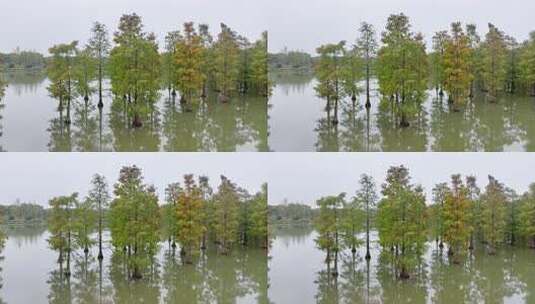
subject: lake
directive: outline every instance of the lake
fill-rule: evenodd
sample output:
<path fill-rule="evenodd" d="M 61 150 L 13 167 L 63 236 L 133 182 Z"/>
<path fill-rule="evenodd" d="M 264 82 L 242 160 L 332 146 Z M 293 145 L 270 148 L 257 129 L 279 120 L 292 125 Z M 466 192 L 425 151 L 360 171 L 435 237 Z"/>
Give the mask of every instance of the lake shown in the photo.
<path fill-rule="evenodd" d="M 182 106 L 179 101 L 173 102 L 166 91 L 161 91 L 161 95 L 141 128 L 132 128 L 128 122 L 122 106 L 116 103 L 112 108 L 112 100 L 109 90 L 109 83 L 105 83 L 104 106 L 102 110 L 97 108 L 98 97 L 94 95 L 86 108 L 82 97 L 73 102 L 71 126 L 63 124 L 58 111 L 58 101 L 50 97 L 47 88 L 49 82 L 45 75 L 22 73 L 4 75 L 8 83 L 5 96 L 0 103 L 0 150 L 5 151 L 33 152 L 38 151 L 162 151 L 189 151 L 222 151 L 226 152 L 241 151 L 267 151 L 267 101 L 265 97 L 239 96 L 224 104 L 216 101 L 216 96 L 210 96 L 204 101 L 198 103 L 190 108 Z"/>
<path fill-rule="evenodd" d="M 504 248 L 493 257 L 476 249 L 464 265 L 449 265 L 446 252 L 441 252 L 435 242 L 430 242 L 423 257 L 423 262 L 418 271 L 418 275 L 404 281 L 393 278 L 391 271 L 379 257 L 379 247 L 376 234 L 372 232 L 372 258 L 368 264 L 365 260 L 365 248 L 361 246 L 354 258 L 349 250 L 342 252 L 339 264 L 339 275 L 337 279 L 327 274 L 324 262 L 326 254 L 317 249 L 314 240 L 318 234 L 311 228 L 275 228 L 275 237 L 270 251 L 269 272 L 269 298 L 275 303 L 436 303 L 535 303 L 535 250 L 524 248 Z"/>
<path fill-rule="evenodd" d="M 267 262 L 266 251 L 261 249 L 235 250 L 228 256 L 219 255 L 209 250 L 192 265 L 183 265 L 179 262 L 178 253 L 173 257 L 166 243 L 162 243 L 150 276 L 145 276 L 142 280 L 133 281 L 126 278 L 124 271 L 124 263 L 122 259 L 113 256 L 108 234 L 105 234 L 104 260 L 101 265 L 96 258 L 99 249 L 92 247 L 87 261 L 80 250 L 73 254 L 72 273 L 70 280 L 61 279 L 57 262 L 58 254 L 48 248 L 47 239 L 49 235 L 44 229 L 34 228 L 17 228 L 6 231 L 9 238 L 2 253 L 3 258 L 0 262 L 2 285 L 0 292 L 0 303 L 178 303 L 226 303 L 247 304 L 258 303 L 267 304 Z"/>
<path fill-rule="evenodd" d="M 429 91 L 420 111 L 409 127 L 401 129 L 387 110 L 379 110 L 379 98 L 377 90 L 377 83 L 372 83 L 372 107 L 369 112 L 364 108 L 365 94 L 359 96 L 355 108 L 348 97 L 343 101 L 339 113 L 339 123 L 336 127 L 329 123 L 325 109 L 326 101 L 316 96 L 314 89 L 316 81 L 311 75 L 294 75 L 271 73 L 271 78 L 275 85 L 272 96 L 269 101 L 269 145 L 271 150 L 284 152 L 301 151 L 353 151 L 374 152 L 378 151 L 393 152 L 415 151 L 466 152 L 486 151 L 490 152 L 505 151 L 535 151 L 535 97 L 523 96 L 503 96 L 496 104 L 485 101 L 483 96 L 477 96 L 459 112 L 451 111 L 448 102 L 437 97 L 434 91 Z"/>

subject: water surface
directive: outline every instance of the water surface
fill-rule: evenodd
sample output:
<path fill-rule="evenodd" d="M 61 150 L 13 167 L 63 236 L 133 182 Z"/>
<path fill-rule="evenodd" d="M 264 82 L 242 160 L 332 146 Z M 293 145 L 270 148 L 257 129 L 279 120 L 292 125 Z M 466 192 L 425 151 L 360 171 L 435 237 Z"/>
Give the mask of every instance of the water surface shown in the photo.
<path fill-rule="evenodd" d="M 72 124 L 68 126 L 62 123 L 61 115 L 58 111 L 58 101 L 50 97 L 47 88 L 49 82 L 47 78 L 41 75 L 19 73 L 15 75 L 6 75 L 9 85 L 6 90 L 6 95 L 0 103 L 0 148 L 4 151 L 20 151 L 24 152 L 43 151 L 164 151 L 267 151 L 267 102 L 266 97 L 239 96 L 232 99 L 230 103 L 223 104 L 216 101 L 216 96 L 210 95 L 206 100 L 191 107 L 182 106 L 177 99 L 174 103 L 166 92 L 161 91 L 161 97 L 147 116 L 141 128 L 132 128 L 120 102 L 113 103 L 106 82 L 105 89 L 104 108 L 100 111 L 96 105 L 98 101 L 94 94 L 87 107 L 81 97 L 74 101 L 71 116 Z"/>
<path fill-rule="evenodd" d="M 337 279 L 327 273 L 325 262 L 325 253 L 317 249 L 314 240 L 317 235 L 312 229 L 294 228 L 275 229 L 275 238 L 270 252 L 269 271 L 269 298 L 275 303 L 396 303 L 535 303 L 535 250 L 524 248 L 505 248 L 493 257 L 477 249 L 463 266 L 449 264 L 446 252 L 441 252 L 433 241 L 429 243 L 417 275 L 406 281 L 401 281 L 394 278 L 390 268 L 380 257 L 376 234 L 372 232 L 372 258 L 368 264 L 365 260 L 365 248 L 360 248 L 354 257 L 349 250 L 342 253 L 339 264 L 339 275 Z"/>
<path fill-rule="evenodd" d="M 379 96 L 376 83 L 372 83 L 372 107 L 369 112 L 364 108 L 365 96 L 360 96 L 354 106 L 349 98 L 342 101 L 339 113 L 339 123 L 336 127 L 330 121 L 325 110 L 326 100 L 317 97 L 314 88 L 317 82 L 313 77 L 304 75 L 279 75 L 273 72 L 272 77 L 275 84 L 269 103 L 269 146 L 272 151 L 372 151 L 400 152 L 411 151 L 466 152 L 486 151 L 490 152 L 505 151 L 535 151 L 535 97 L 503 95 L 497 103 L 486 102 L 483 96 L 476 96 L 473 102 L 469 103 L 459 112 L 453 111 L 446 100 L 439 98 L 434 91 L 429 91 L 420 111 L 407 128 L 400 128 L 389 109 L 379 109 Z"/>
<path fill-rule="evenodd" d="M 4 259 L 0 263 L 0 275 L 3 285 L 0 290 L 0 303 L 179 303 L 226 303 L 247 304 L 258 303 L 267 304 L 267 259 L 265 250 L 235 250 L 231 256 L 222 256 L 210 251 L 203 255 L 192 265 L 184 265 L 180 263 L 177 252 L 174 257 L 166 244 L 162 244 L 154 265 L 142 280 L 131 281 L 125 276 L 123 260 L 112 255 L 108 234 L 105 235 L 105 257 L 101 266 L 96 258 L 97 251 L 94 247 L 86 260 L 82 251 L 77 251 L 73 256 L 70 281 L 61 276 L 57 262 L 58 254 L 49 249 L 47 244 L 48 232 L 43 229 L 18 228 L 8 230 L 9 237 L 2 255 Z"/>

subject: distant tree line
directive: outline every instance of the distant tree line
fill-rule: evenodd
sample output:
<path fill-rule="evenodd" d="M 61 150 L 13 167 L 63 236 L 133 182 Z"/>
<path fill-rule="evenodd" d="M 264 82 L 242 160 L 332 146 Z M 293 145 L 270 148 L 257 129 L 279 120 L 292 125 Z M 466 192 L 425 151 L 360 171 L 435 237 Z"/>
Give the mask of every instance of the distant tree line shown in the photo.
<path fill-rule="evenodd" d="M 467 176 L 464 180 L 459 173 L 452 175 L 450 183 L 440 183 L 434 187 L 432 201 L 427 201 L 422 187 L 411 183 L 409 171 L 405 166 L 396 166 L 388 169 L 386 179 L 381 188 L 381 199 L 377 193 L 374 180 L 369 175 L 362 175 L 359 188 L 354 197 L 348 198 L 345 193 L 321 198 L 317 202 L 319 213 L 315 220 L 315 227 L 318 233 L 316 241 L 318 248 L 326 252 L 326 262 L 332 275 L 338 275 L 338 257 L 345 250 L 350 250 L 354 254 L 359 246 L 366 246 L 366 260 L 371 259 L 369 230 L 376 230 L 381 248 L 381 256 L 391 263 L 392 272 L 402 280 L 414 276 L 422 261 L 427 242 L 434 241 L 439 249 L 446 251 L 452 265 L 464 263 L 470 252 L 479 246 L 490 255 L 494 255 L 502 246 L 528 246 L 535 249 L 535 184 L 531 185 L 529 191 L 521 195 L 489 175 L 487 186 L 483 189 L 478 188 L 475 176 Z"/>
<path fill-rule="evenodd" d="M 267 248 L 267 185 L 263 184 L 261 192 L 251 194 L 222 175 L 218 189 L 212 189 L 206 177 L 202 176 L 197 179 L 191 174 L 185 175 L 182 183 L 172 183 L 166 189 L 166 201 L 160 204 L 154 186 L 144 183 L 141 169 L 135 166 L 121 168 L 112 196 L 109 192 L 107 183 L 102 175 L 94 175 L 92 182 L 92 188 L 86 198 L 80 198 L 77 193 L 52 198 L 49 203 L 48 228 L 51 234 L 48 240 L 51 248 L 59 253 L 58 262 L 63 275 L 69 277 L 71 267 L 71 256 L 80 249 L 86 254 L 96 246 L 99 260 L 104 259 L 102 232 L 104 228 L 104 221 L 108 223 L 114 253 L 124 259 L 128 277 L 135 279 L 141 278 L 145 270 L 150 269 L 153 264 L 161 242 L 167 242 L 173 253 L 177 250 L 183 263 L 190 264 L 206 249 L 211 246 L 220 254 L 227 255 L 236 247 Z"/>
<path fill-rule="evenodd" d="M 46 68 L 46 59 L 42 54 L 35 51 L 22 51 L 17 48 L 14 52 L 6 54 L 0 53 L 0 65 L 4 67 L 2 68 L 7 71 L 12 70 L 40 70 Z"/>
<path fill-rule="evenodd" d="M 269 213 L 269 223 L 272 225 L 287 225 L 291 226 L 310 225 L 312 224 L 314 218 L 317 214 L 317 209 L 314 209 L 310 206 L 305 204 L 293 203 L 286 203 L 282 204 L 276 205 L 271 205 L 268 207 Z"/>
<path fill-rule="evenodd" d="M 42 225 L 46 224 L 47 214 L 47 210 L 42 206 L 37 204 L 31 203 L 22 203 L 18 202 L 18 203 L 6 205 L 0 205 L 0 214 L 2 218 L 2 223 L 8 225 Z"/>
<path fill-rule="evenodd" d="M 429 88 L 434 88 L 441 98 L 445 95 L 453 111 L 458 111 L 468 102 L 472 101 L 478 91 L 482 93 L 487 101 L 496 102 L 505 94 L 529 94 L 535 96 L 535 33 L 532 33 L 527 41 L 520 42 L 505 33 L 494 25 L 489 23 L 487 32 L 482 38 L 478 33 L 475 24 L 468 24 L 464 27 L 460 22 L 452 22 L 450 31 L 440 31 L 433 36 L 432 52 L 427 52 L 423 35 L 412 31 L 409 19 L 404 13 L 390 16 L 379 42 L 373 26 L 365 22 L 360 25 L 359 36 L 354 44 L 350 44 L 345 41 L 323 45 L 317 48 L 319 59 L 315 67 L 318 83 L 315 89 L 319 97 L 326 98 L 328 114 L 333 109 L 332 124 L 338 124 L 338 106 L 340 101 L 350 97 L 354 104 L 363 91 L 366 95 L 365 107 L 370 108 L 370 78 L 377 78 L 382 107 L 391 111 L 399 126 L 406 127 L 410 125 L 410 121 L 419 111 Z"/>
<path fill-rule="evenodd" d="M 313 70 L 314 58 L 309 54 L 305 52 L 299 51 L 289 51 L 285 49 L 282 52 L 278 53 L 269 54 L 269 65 L 270 69 L 275 70 L 287 70 L 307 72 L 312 72 Z"/>
<path fill-rule="evenodd" d="M 145 32 L 141 17 L 134 13 L 120 17 L 118 29 L 114 33 L 111 42 L 106 25 L 96 22 L 91 31 L 91 37 L 86 45 L 82 46 L 78 41 L 55 45 L 49 49 L 51 56 L 48 72 L 51 83 L 48 89 L 51 96 L 58 100 L 60 113 L 66 108 L 65 124 L 70 124 L 70 114 L 71 102 L 80 96 L 87 104 L 94 93 L 98 93 L 98 107 L 102 108 L 103 77 L 107 74 L 110 78 L 114 103 L 124 108 L 132 127 L 142 126 L 142 117 L 151 111 L 154 104 L 159 98 L 161 89 L 165 89 L 174 101 L 178 94 L 181 103 L 187 106 L 202 101 L 211 93 L 215 93 L 219 102 L 228 102 L 236 94 L 248 94 L 267 97 L 269 93 L 268 77 L 267 32 L 263 33 L 259 40 L 250 41 L 222 23 L 219 34 L 212 36 L 207 25 L 201 24 L 197 27 L 191 22 L 184 23 L 183 28 L 168 33 L 165 37 L 165 49 L 160 52 L 154 33 Z"/>

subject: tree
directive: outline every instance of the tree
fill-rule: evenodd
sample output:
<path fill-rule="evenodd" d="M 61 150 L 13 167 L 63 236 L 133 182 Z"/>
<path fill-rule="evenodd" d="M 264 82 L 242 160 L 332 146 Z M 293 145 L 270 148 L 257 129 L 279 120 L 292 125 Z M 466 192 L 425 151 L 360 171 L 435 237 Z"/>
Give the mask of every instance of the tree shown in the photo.
<path fill-rule="evenodd" d="M 99 248 L 98 259 L 101 260 L 103 259 L 102 243 L 102 236 L 104 216 L 104 212 L 109 206 L 110 196 L 107 183 L 105 178 L 103 175 L 95 174 L 91 181 L 92 188 L 89 192 L 88 198 L 92 201 L 93 205 L 96 207 L 98 215 L 98 244 Z"/>
<path fill-rule="evenodd" d="M 472 224 L 472 232 L 471 232 L 469 249 L 473 250 L 476 237 L 481 240 L 482 238 L 481 208 L 482 209 L 481 201 L 479 198 L 481 191 L 477 185 L 475 176 L 466 176 L 466 185 L 468 192 L 468 198 L 470 202 L 469 220 Z"/>
<path fill-rule="evenodd" d="M 98 86 L 99 98 L 98 107 L 101 108 L 103 107 L 102 88 L 102 84 L 104 72 L 104 65 L 105 59 L 109 54 L 110 46 L 111 48 L 107 29 L 105 25 L 95 21 L 91 30 L 92 34 L 88 44 L 88 48 L 92 51 L 93 55 L 97 61 L 98 69 Z"/>
<path fill-rule="evenodd" d="M 535 96 L 535 32 L 530 32 L 530 39 L 524 43 L 520 57 L 519 68 L 519 72 L 521 81 L 526 88 L 531 94 L 533 96 Z"/>
<path fill-rule="evenodd" d="M 181 245 L 185 262 L 191 265 L 193 256 L 197 256 L 201 243 L 201 239 L 205 232 L 206 228 L 203 224 L 204 220 L 202 193 L 199 187 L 195 182 L 192 174 L 184 175 L 184 189 L 179 193 L 176 205 L 177 221 L 177 239 Z"/>
<path fill-rule="evenodd" d="M 371 257 L 370 250 L 370 238 L 369 234 L 371 225 L 370 226 L 370 221 L 371 213 L 374 212 L 378 198 L 376 191 L 376 186 L 372 176 L 366 174 L 362 174 L 359 182 L 360 188 L 356 195 L 357 199 L 361 204 L 365 206 L 366 226 L 366 253 L 365 258 L 369 261 Z"/>
<path fill-rule="evenodd" d="M 203 45 L 201 37 L 197 33 L 193 26 L 192 22 L 184 23 L 184 36 L 176 42 L 174 59 L 176 64 L 176 86 L 181 94 L 181 101 L 184 102 L 191 101 L 194 96 L 200 95 L 199 90 L 203 84 L 205 75 L 202 74 Z"/>
<path fill-rule="evenodd" d="M 447 42 L 451 39 L 447 31 L 439 31 L 434 35 L 432 39 L 433 43 L 433 52 L 431 55 L 433 71 L 433 85 L 442 97 L 445 82 L 446 78 L 445 73 L 445 60 L 446 48 Z"/>
<path fill-rule="evenodd" d="M 216 240 L 218 244 L 219 252 L 225 255 L 230 253 L 231 248 L 237 240 L 239 224 L 239 203 L 240 199 L 237 190 L 236 185 L 224 176 L 221 176 L 221 181 L 217 192 L 214 196 L 214 210 L 213 217 Z"/>
<path fill-rule="evenodd" d="M 521 234 L 524 236 L 528 243 L 531 248 L 535 248 L 535 184 L 531 184 L 528 193 L 524 194 L 519 217 Z"/>
<path fill-rule="evenodd" d="M 320 57 L 315 69 L 318 81 L 318 85 L 314 88 L 319 96 L 327 99 L 327 111 L 330 112 L 331 100 L 334 100 L 334 116 L 332 119 L 332 124 L 338 124 L 338 110 L 339 100 L 344 98 L 346 92 L 342 89 L 343 61 L 343 56 L 345 41 L 342 41 L 337 44 L 327 44 L 321 46 L 316 50 Z"/>
<path fill-rule="evenodd" d="M 494 26 L 493 24 L 489 23 L 488 26 L 488 32 L 486 35 L 485 40 L 482 46 L 483 52 L 483 79 L 485 86 L 489 93 L 491 98 L 495 100 L 500 92 L 505 88 L 506 68 L 506 55 L 507 53 L 504 33 Z"/>
<path fill-rule="evenodd" d="M 74 206 L 74 223 L 73 228 L 74 236 L 74 240 L 77 248 L 83 248 L 84 254 L 87 256 L 89 252 L 89 248 L 93 246 L 95 242 L 91 235 L 95 227 L 97 216 L 95 212 L 95 205 L 93 199 L 92 201 L 89 197 L 82 201 L 76 200 Z"/>
<path fill-rule="evenodd" d="M 250 84 L 248 87 L 250 91 L 255 92 L 262 96 L 268 96 L 270 92 L 270 88 L 268 76 L 268 32 L 264 31 L 261 38 L 255 42 L 251 50 L 250 78 Z"/>
<path fill-rule="evenodd" d="M 361 246 L 362 242 L 358 235 L 362 228 L 365 216 L 362 204 L 363 202 L 356 198 L 349 201 L 342 199 L 341 204 L 341 208 L 339 218 L 339 222 L 340 236 L 342 243 L 340 247 L 347 248 L 351 248 L 351 252 L 355 254 L 357 250 L 357 247 Z"/>
<path fill-rule="evenodd" d="M 470 96 L 470 89 L 474 77 L 471 72 L 470 60 L 472 51 L 470 47 L 470 42 L 469 38 L 464 32 L 459 21 L 451 24 L 451 38 L 446 41 L 444 57 L 444 81 L 443 85 L 450 99 L 454 105 L 454 110 L 459 111 L 458 107 Z"/>
<path fill-rule="evenodd" d="M 168 185 L 165 190 L 166 204 L 162 208 L 163 214 L 162 221 L 163 219 L 162 228 L 163 232 L 164 232 L 170 246 L 173 250 L 173 252 L 176 247 L 176 241 L 179 234 L 178 225 L 178 216 L 177 212 L 178 208 L 177 204 L 178 204 L 180 195 L 183 190 L 181 185 L 177 182 Z"/>
<path fill-rule="evenodd" d="M 158 247 L 160 217 L 157 198 L 154 187 L 143 184 L 143 179 L 141 170 L 135 166 L 121 168 L 118 181 L 115 185 L 114 193 L 116 198 L 110 203 L 110 228 L 112 241 L 117 253 L 125 257 L 131 278 L 136 279 L 142 278 L 142 269 L 151 264 Z"/>
<path fill-rule="evenodd" d="M 427 56 L 425 52 L 425 45 L 421 34 L 415 34 L 410 31 L 410 24 L 407 16 L 403 14 L 391 15 L 388 19 L 386 30 L 382 35 L 382 39 L 383 45 L 378 53 L 378 72 L 379 88 L 382 95 L 394 103 L 394 108 L 397 115 L 401 128 L 410 126 L 409 117 L 417 113 L 427 88 L 427 79 L 428 73 L 427 60 Z"/>
<path fill-rule="evenodd" d="M 383 199 L 378 203 L 378 222 L 379 240 L 384 252 L 392 257 L 394 266 L 400 278 L 405 279 L 410 277 L 410 271 L 418 264 L 424 249 L 426 238 L 426 215 L 425 198 L 421 186 L 414 186 L 410 184 L 409 170 L 402 166 L 390 168 L 387 173 L 386 181 L 382 186 Z"/>
<path fill-rule="evenodd" d="M 453 264 L 459 264 L 469 245 L 471 232 L 472 228 L 469 220 L 470 218 L 470 205 L 468 188 L 464 185 L 459 174 L 452 175 L 451 182 L 451 190 L 446 193 L 444 208 L 444 241 L 449 245 L 449 250 L 448 254 L 452 257 Z"/>
<path fill-rule="evenodd" d="M 378 44 L 376 40 L 376 35 L 374 27 L 370 23 L 362 22 L 359 31 L 360 35 L 358 39 L 356 45 L 359 51 L 363 58 L 364 62 L 365 69 L 366 87 L 366 102 L 365 106 L 368 108 L 371 107 L 370 96 L 370 79 L 373 75 L 372 66 L 372 59 L 376 56 L 377 52 Z"/>
<path fill-rule="evenodd" d="M 264 183 L 260 192 L 256 193 L 253 197 L 251 201 L 250 216 L 251 221 L 250 234 L 251 239 L 255 241 L 259 244 L 261 248 L 268 249 L 268 225 L 267 221 L 268 215 L 268 206 L 267 202 L 268 192 L 268 187 L 267 183 Z"/>
<path fill-rule="evenodd" d="M 213 47 L 214 51 L 214 60 L 215 65 L 214 72 L 214 76 L 217 90 L 219 93 L 219 100 L 226 103 L 237 88 L 236 84 L 239 72 L 238 66 L 239 58 L 239 47 L 236 33 L 223 23 L 221 23 L 221 30 Z"/>
<path fill-rule="evenodd" d="M 506 223 L 505 217 L 506 215 L 506 199 L 504 185 L 500 183 L 493 177 L 489 175 L 489 182 L 482 197 L 482 203 L 483 207 L 481 212 L 483 236 L 488 248 L 488 253 L 492 255 L 495 254 L 498 246 L 503 243 Z"/>
<path fill-rule="evenodd" d="M 72 251 L 76 248 L 73 242 L 73 237 L 75 225 L 73 210 L 76 204 L 78 195 L 76 192 L 68 196 L 61 196 L 52 198 L 49 202 L 51 209 L 48 219 L 48 229 L 50 232 L 50 236 L 47 240 L 51 249 L 59 252 L 58 262 L 61 268 L 66 258 L 66 268 L 64 273 L 68 278 L 71 273 L 70 269 L 71 255 Z"/>
<path fill-rule="evenodd" d="M 59 99 L 59 111 L 63 112 L 63 102 L 67 101 L 67 116 L 64 121 L 68 126 L 71 122 L 70 114 L 71 106 L 71 101 L 76 98 L 76 93 L 73 89 L 74 83 L 74 72 L 75 64 L 74 60 L 77 52 L 78 41 L 74 41 L 68 44 L 59 44 L 54 46 L 49 49 L 49 53 L 53 56 L 48 66 L 47 73 L 51 81 L 48 90 L 52 97 Z"/>
<path fill-rule="evenodd" d="M 445 203 L 447 194 L 450 192 L 450 188 L 448 187 L 447 183 L 439 183 L 432 189 L 433 195 L 433 200 L 436 207 L 435 221 L 436 229 L 436 241 L 439 242 L 439 248 L 443 248 L 444 237 L 445 231 Z"/>
<path fill-rule="evenodd" d="M 158 52 L 158 46 L 152 33 L 148 34 L 142 31 L 143 25 L 139 16 L 135 14 L 122 16 L 119 23 L 119 29 L 114 35 L 115 47 L 111 50 L 109 62 L 112 90 L 115 95 L 122 98 L 125 103 L 127 103 L 130 116 L 133 117 L 132 122 L 132 127 L 142 127 L 142 116 L 151 110 L 151 105 L 157 100 L 159 87 L 160 65 L 160 56 Z"/>
<path fill-rule="evenodd" d="M 352 101 L 355 102 L 357 98 L 361 91 L 361 88 L 359 87 L 359 83 L 362 77 L 361 69 L 362 63 L 362 58 L 360 57 L 359 50 L 355 47 L 349 49 L 343 49 L 343 56 L 342 60 L 341 73 L 342 87 L 344 91 L 344 96 L 350 96 Z"/>
<path fill-rule="evenodd" d="M 77 95 L 82 96 L 85 102 L 86 107 L 90 97 L 94 91 L 94 89 L 91 84 L 95 78 L 97 70 L 96 61 L 92 54 L 92 50 L 88 47 L 81 50 L 77 50 L 74 73 L 75 82 L 77 93 Z"/>
<path fill-rule="evenodd" d="M 178 82 L 176 75 L 177 66 L 176 57 L 177 43 L 182 39 L 182 35 L 180 31 L 172 31 L 166 34 L 165 41 L 165 52 L 162 56 L 162 79 L 167 89 L 169 94 L 174 98 L 176 95 L 176 85 Z"/>
<path fill-rule="evenodd" d="M 330 196 L 321 198 L 315 202 L 319 208 L 318 215 L 315 220 L 314 225 L 318 234 L 318 235 L 315 241 L 320 250 L 326 251 L 326 262 L 330 272 L 330 264 L 333 259 L 334 261 L 334 268 L 331 275 L 338 276 L 338 253 L 342 250 L 343 246 L 341 240 L 341 218 L 342 214 L 341 209 L 343 205 L 345 197 L 345 193 L 342 193 L 336 196 Z"/>

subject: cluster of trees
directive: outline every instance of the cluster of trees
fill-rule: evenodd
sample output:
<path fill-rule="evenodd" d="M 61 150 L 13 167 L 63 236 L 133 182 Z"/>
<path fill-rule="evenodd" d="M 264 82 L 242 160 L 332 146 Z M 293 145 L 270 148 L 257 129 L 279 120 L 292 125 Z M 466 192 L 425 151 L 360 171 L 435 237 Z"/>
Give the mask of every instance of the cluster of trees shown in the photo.
<path fill-rule="evenodd" d="M 197 30 L 192 22 L 185 23 L 183 30 L 172 31 L 166 35 L 165 50 L 160 53 L 154 33 L 145 32 L 141 17 L 135 14 L 120 17 L 118 29 L 113 35 L 113 45 L 110 40 L 106 25 L 96 22 L 91 31 L 91 37 L 86 46 L 80 47 L 78 41 L 53 46 L 49 50 L 51 57 L 47 72 L 51 81 L 49 88 L 50 95 L 59 100 L 59 110 L 63 112 L 64 102 L 67 109 L 65 123 L 70 125 L 70 112 L 71 102 L 80 96 L 85 100 L 86 106 L 92 94 L 98 91 L 99 100 L 98 104 L 99 108 L 103 107 L 102 97 L 103 93 L 102 83 L 105 75 L 109 75 L 114 99 L 123 106 L 131 119 L 131 126 L 141 127 L 143 115 L 150 112 L 153 105 L 158 99 L 160 90 L 164 87 L 174 99 L 179 93 L 181 103 L 190 104 L 207 96 L 208 92 L 217 92 L 220 101 L 225 102 L 236 94 L 268 95 L 267 60 L 267 32 L 264 32 L 259 40 L 252 42 L 240 35 L 224 24 L 221 24 L 221 31 L 215 38 L 211 35 L 207 25 L 201 23 Z"/>
<path fill-rule="evenodd" d="M 422 261 L 422 256 L 429 241 L 434 240 L 440 250 L 446 250 L 452 264 L 461 264 L 470 252 L 478 245 L 492 256 L 502 245 L 527 245 L 535 249 L 535 184 L 531 185 L 529 191 L 520 196 L 490 175 L 484 191 L 478 189 L 475 176 L 467 176 L 464 181 L 460 174 L 452 175 L 450 183 L 438 183 L 433 190 L 433 200 L 426 204 L 426 198 L 422 187 L 411 183 L 409 171 L 405 166 L 395 166 L 388 169 L 386 179 L 381 188 L 380 200 L 373 179 L 367 175 L 362 175 L 359 189 L 353 198 L 347 199 L 345 193 L 335 196 L 324 197 L 318 200 L 319 213 L 315 221 L 315 227 L 318 232 L 316 242 L 318 247 L 326 252 L 328 269 L 333 275 L 337 275 L 338 267 L 337 263 L 340 252 L 347 249 L 355 253 L 358 246 L 366 244 L 366 260 L 370 259 L 369 235 L 372 228 L 378 232 L 378 242 L 381 247 L 381 255 L 386 257 L 398 278 L 409 278 Z M 364 230 L 366 237 L 365 241 L 359 237 Z M 334 261 L 334 270 L 330 270 L 332 261 Z"/>
<path fill-rule="evenodd" d="M 0 54 L 0 63 L 8 70 L 39 70 L 44 69 L 46 65 L 46 61 L 45 57 L 41 54 L 37 52 L 33 51 L 26 51 L 16 48 L 14 52 L 5 54 Z"/>
<path fill-rule="evenodd" d="M 13 204 L 5 205 L 0 205 L 0 214 L 2 217 L 2 223 L 9 225 L 38 225 L 46 223 L 47 215 L 47 210 L 42 206 L 37 204 L 31 203 L 23 203 L 18 201 Z"/>
<path fill-rule="evenodd" d="M 311 55 L 305 52 L 301 51 L 290 51 L 285 48 L 282 52 L 277 53 L 273 54 L 269 54 L 269 65 L 270 69 L 283 70 L 287 70 L 307 72 L 312 70 L 313 66 L 314 60 Z"/>
<path fill-rule="evenodd" d="M 232 182 L 227 178 L 221 175 L 221 183 L 216 192 L 211 188 L 207 177 L 201 176 L 197 182 L 192 174 L 184 175 L 184 184 L 172 183 L 166 189 L 166 203 L 160 204 L 154 187 L 144 183 L 141 169 L 135 166 L 122 168 L 113 191 L 113 199 L 109 192 L 107 183 L 103 176 L 96 174 L 91 181 L 92 188 L 86 198 L 80 199 L 76 193 L 66 196 L 55 197 L 50 200 L 48 227 L 51 235 L 48 241 L 52 249 L 58 251 L 60 268 L 66 276 L 70 276 L 71 257 L 75 251 L 81 249 L 86 256 L 94 245 L 98 245 L 98 260 L 104 259 L 102 234 L 106 225 L 109 229 L 114 252 L 123 258 L 127 267 L 128 276 L 135 279 L 141 278 L 145 269 L 153 264 L 161 241 L 167 241 L 175 253 L 176 246 L 180 246 L 180 255 L 183 263 L 192 263 L 194 258 L 209 246 L 213 245 L 219 253 L 226 255 L 236 246 L 267 248 L 267 185 L 263 185 L 261 192 L 252 195 Z"/>
<path fill-rule="evenodd" d="M 439 31 L 433 37 L 432 52 L 426 52 L 426 46 L 422 34 L 413 32 L 408 17 L 402 13 L 388 17 L 386 28 L 381 34 L 380 47 L 376 37 L 375 29 L 370 24 L 362 23 L 356 43 L 351 46 L 346 45 L 346 41 L 324 45 L 318 48 L 319 60 L 315 67 L 318 83 L 316 90 L 319 96 L 327 99 L 327 112 L 331 108 L 330 103 L 334 101 L 334 116 L 331 121 L 337 125 L 338 101 L 350 96 L 354 103 L 360 92 L 366 91 L 366 107 L 370 107 L 369 96 L 370 77 L 376 77 L 384 105 L 389 107 L 402 127 L 409 126 L 411 117 L 417 114 L 430 86 L 436 89 L 437 94 L 443 97 L 445 93 L 454 111 L 459 111 L 461 106 L 474 96 L 476 89 L 484 93 L 488 101 L 496 101 L 501 94 L 523 92 L 535 95 L 535 34 L 531 34 L 529 40 L 519 43 L 492 24 L 488 24 L 488 31 L 484 37 L 480 37 L 474 24 L 467 24 L 464 29 L 460 22 L 452 22 L 450 31 Z M 360 86 L 364 80 L 366 84 L 364 89 Z"/>
<path fill-rule="evenodd" d="M 283 202 L 285 203 L 278 205 L 271 205 L 268 207 L 269 215 L 269 223 L 272 225 L 293 225 L 291 226 L 307 225 L 311 224 L 314 218 L 317 214 L 316 210 L 312 209 L 311 206 L 304 204 Z"/>

